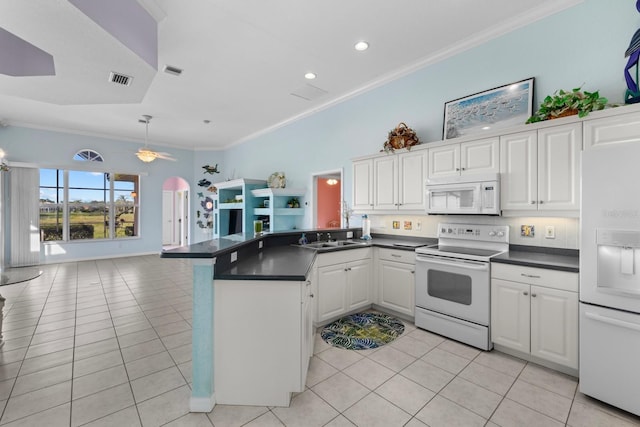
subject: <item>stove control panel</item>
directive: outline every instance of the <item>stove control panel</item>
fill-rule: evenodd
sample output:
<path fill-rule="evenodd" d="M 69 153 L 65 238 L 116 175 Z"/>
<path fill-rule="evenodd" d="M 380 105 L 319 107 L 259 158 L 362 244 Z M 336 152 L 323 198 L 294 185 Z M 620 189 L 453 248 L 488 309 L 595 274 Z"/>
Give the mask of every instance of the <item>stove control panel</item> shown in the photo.
<path fill-rule="evenodd" d="M 508 243 L 509 230 L 509 226 L 484 225 L 454 224 L 450 223 L 440 223 L 438 226 L 438 238 L 454 239 L 478 241 L 482 241 L 501 242 Z"/>

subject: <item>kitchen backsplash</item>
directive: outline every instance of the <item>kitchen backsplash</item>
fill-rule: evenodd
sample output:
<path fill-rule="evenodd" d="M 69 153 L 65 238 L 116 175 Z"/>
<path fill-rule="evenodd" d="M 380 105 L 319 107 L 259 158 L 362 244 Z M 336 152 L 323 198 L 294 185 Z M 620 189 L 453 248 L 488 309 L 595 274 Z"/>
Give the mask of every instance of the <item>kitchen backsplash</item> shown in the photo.
<path fill-rule="evenodd" d="M 372 233 L 378 233 L 418 237 L 437 237 L 437 223 L 444 222 L 474 224 L 485 224 L 506 225 L 510 226 L 510 244 L 573 249 L 579 249 L 579 218 L 510 217 L 476 216 L 406 215 L 369 215 Z"/>

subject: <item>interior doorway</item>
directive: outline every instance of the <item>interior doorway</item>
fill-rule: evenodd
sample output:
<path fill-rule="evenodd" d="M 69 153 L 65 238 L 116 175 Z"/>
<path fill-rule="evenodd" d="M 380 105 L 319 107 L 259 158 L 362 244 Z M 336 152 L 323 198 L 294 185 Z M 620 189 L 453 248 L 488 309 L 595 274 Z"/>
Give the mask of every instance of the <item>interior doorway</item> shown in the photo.
<path fill-rule="evenodd" d="M 189 192 L 190 188 L 188 182 L 182 178 L 178 177 L 170 177 L 163 184 L 162 209 L 162 241 L 163 249 L 175 246 L 185 246 L 189 244 L 189 232 L 190 228 L 189 219 Z"/>
<path fill-rule="evenodd" d="M 321 229 L 328 228 L 341 228 L 343 223 L 342 212 L 343 188 L 343 170 L 341 169 L 312 173 L 312 202 L 313 204 L 312 227 Z"/>

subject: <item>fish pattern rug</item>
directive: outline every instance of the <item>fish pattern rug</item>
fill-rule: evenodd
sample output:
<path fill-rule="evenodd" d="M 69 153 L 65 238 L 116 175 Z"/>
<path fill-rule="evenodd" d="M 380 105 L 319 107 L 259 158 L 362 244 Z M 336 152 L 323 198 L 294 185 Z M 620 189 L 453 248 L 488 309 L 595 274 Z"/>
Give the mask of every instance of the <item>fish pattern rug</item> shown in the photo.
<path fill-rule="evenodd" d="M 322 340 L 336 347 L 353 350 L 361 350 L 377 348 L 391 342 L 401 335 L 404 331 L 404 324 L 397 318 L 385 314 L 365 312 L 346 316 L 324 327 L 321 333 Z"/>

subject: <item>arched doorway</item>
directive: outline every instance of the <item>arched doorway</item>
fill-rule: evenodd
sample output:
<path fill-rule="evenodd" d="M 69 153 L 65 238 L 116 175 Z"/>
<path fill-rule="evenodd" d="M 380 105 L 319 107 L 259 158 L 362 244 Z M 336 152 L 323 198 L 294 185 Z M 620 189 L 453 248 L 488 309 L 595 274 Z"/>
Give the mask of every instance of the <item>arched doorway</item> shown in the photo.
<path fill-rule="evenodd" d="M 163 184 L 162 211 L 162 241 L 163 249 L 174 246 L 184 246 L 189 244 L 189 232 L 190 228 L 189 219 L 189 192 L 190 188 L 188 182 L 184 179 L 180 177 L 169 177 Z"/>

